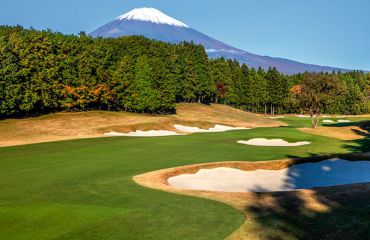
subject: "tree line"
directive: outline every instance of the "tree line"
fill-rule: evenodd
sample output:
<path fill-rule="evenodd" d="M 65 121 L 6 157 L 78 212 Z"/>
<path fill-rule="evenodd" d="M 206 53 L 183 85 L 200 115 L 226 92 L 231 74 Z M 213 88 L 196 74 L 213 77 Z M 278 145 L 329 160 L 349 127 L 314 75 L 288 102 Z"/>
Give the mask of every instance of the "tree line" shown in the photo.
<path fill-rule="evenodd" d="M 169 44 L 137 36 L 122 37 L 117 39 L 91 38 L 82 32 L 78 36 L 61 34 L 50 30 L 40 31 L 19 27 L 0 26 L 0 118 L 19 116 L 30 116 L 59 111 L 81 111 L 97 109 L 106 110 L 120 110 L 143 113 L 167 114 L 176 112 L 176 102 L 222 103 L 248 111 L 270 113 L 295 113 L 311 110 L 307 105 L 307 89 L 319 86 L 323 88 L 317 91 L 327 92 L 320 106 L 320 112 L 343 114 L 357 114 L 368 113 L 370 109 L 370 74 L 358 71 L 342 73 L 305 73 L 287 76 L 272 68 L 267 70 L 251 68 L 234 60 L 216 59 L 209 59 L 203 46 L 191 43 Z"/>

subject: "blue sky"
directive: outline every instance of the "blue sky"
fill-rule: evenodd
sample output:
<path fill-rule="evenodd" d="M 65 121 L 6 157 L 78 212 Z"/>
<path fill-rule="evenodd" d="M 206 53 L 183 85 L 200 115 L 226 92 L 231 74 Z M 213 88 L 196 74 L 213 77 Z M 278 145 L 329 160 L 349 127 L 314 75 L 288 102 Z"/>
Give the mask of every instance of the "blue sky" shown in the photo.
<path fill-rule="evenodd" d="M 333 66 L 346 68 L 370 70 L 370 1 L 366 0 L 225 0 L 188 0 L 184 1 L 168 0 L 9 0 L 0 0 L 0 25 L 14 25 L 18 24 L 28 27 L 32 26 L 38 29 L 44 29 L 48 28 L 66 33 L 90 32 L 113 19 L 119 15 L 137 7 L 154 7 L 204 33 L 233 46 L 257 54 L 288 58 L 302 62 Z"/>

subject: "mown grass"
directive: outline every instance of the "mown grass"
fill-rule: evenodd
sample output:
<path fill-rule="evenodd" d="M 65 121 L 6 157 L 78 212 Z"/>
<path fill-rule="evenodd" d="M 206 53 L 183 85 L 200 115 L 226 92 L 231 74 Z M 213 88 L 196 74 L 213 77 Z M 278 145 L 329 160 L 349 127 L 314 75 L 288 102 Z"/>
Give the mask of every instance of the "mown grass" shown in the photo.
<path fill-rule="evenodd" d="M 289 157 L 301 157 L 320 154 L 346 152 L 356 147 L 356 143 L 349 143 L 342 141 L 303 133 L 293 128 L 283 127 L 279 128 L 263 128 L 222 133 L 196 134 L 192 135 L 154 138 L 107 138 L 76 140 L 12 147 L 0 148 L 0 239 L 176 239 L 223 239 L 239 227 L 245 219 L 243 213 L 223 204 L 208 200 L 177 195 L 144 188 L 135 184 L 131 178 L 135 175 L 159 169 L 196 163 L 235 160 L 245 161 L 281 159 Z M 236 140 L 245 140 L 256 137 L 283 138 L 289 141 L 311 141 L 311 145 L 293 148 L 275 147 L 256 147 L 237 144 Z"/>
<path fill-rule="evenodd" d="M 366 121 L 370 120 L 370 116 L 351 116 L 349 117 L 344 117 L 340 118 L 336 117 L 320 117 L 320 120 L 318 126 L 342 126 L 351 125 L 351 123 L 354 123 L 362 121 Z M 301 128 L 310 127 L 311 125 L 311 121 L 309 117 L 300 118 L 295 116 L 286 116 L 286 117 L 279 119 L 278 120 L 287 124 L 291 127 L 297 128 Z M 344 120 L 348 120 L 351 122 L 349 123 L 338 123 L 337 121 L 341 119 Z M 331 120 L 335 122 L 333 123 L 324 123 L 323 120 Z"/>

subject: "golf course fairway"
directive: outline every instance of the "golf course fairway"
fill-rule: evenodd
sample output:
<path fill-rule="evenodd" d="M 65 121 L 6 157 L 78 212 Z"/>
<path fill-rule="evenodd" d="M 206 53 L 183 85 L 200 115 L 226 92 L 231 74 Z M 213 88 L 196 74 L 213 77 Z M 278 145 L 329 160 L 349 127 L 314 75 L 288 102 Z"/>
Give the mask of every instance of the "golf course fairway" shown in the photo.
<path fill-rule="evenodd" d="M 86 139 L 64 141 L 0 148 L 0 239 L 178 239 L 224 239 L 238 229 L 245 220 L 245 213 L 223 203 L 205 199 L 174 194 L 145 188 L 136 184 L 133 180 L 133 176 L 160 169 L 199 163 L 226 161 L 249 161 L 283 159 L 294 157 L 304 157 L 321 154 L 340 153 L 350 152 L 358 146 L 358 142 L 351 142 L 308 134 L 291 127 L 260 128 L 219 133 L 202 133 L 183 136 L 175 136 L 151 138 L 131 138 L 127 137 Z M 237 144 L 237 139 L 266 138 L 283 138 L 289 142 L 310 141 L 311 145 L 289 148 L 259 147 Z"/>

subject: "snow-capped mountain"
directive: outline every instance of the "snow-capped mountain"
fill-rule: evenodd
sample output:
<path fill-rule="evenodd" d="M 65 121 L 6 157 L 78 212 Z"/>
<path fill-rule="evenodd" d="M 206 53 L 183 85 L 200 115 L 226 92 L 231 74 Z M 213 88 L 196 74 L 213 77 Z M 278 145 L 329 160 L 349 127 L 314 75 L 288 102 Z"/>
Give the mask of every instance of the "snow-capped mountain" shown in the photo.
<path fill-rule="evenodd" d="M 189 27 L 185 24 L 171 17 L 170 17 L 158 10 L 153 8 L 139 8 L 131 11 L 118 17 L 117 19 L 122 21 L 123 20 L 132 20 L 145 21 L 154 23 L 159 24 L 165 24 L 180 27 L 184 27 L 188 28 Z"/>
<path fill-rule="evenodd" d="M 281 72 L 288 74 L 298 73 L 307 71 L 312 72 L 328 71 L 328 72 L 341 70 L 345 70 L 337 68 L 302 63 L 286 59 L 257 55 L 235 48 L 195 30 L 184 23 L 169 16 L 154 8 L 138 8 L 118 17 L 114 20 L 99 28 L 89 35 L 95 37 L 116 38 L 121 36 L 138 35 L 161 41 L 172 43 L 178 43 L 184 41 L 193 42 L 204 46 L 210 58 L 223 57 L 230 59 L 235 59 L 242 63 L 246 63 L 248 66 L 256 68 L 261 67 L 267 70 L 270 66 L 275 67 Z"/>

